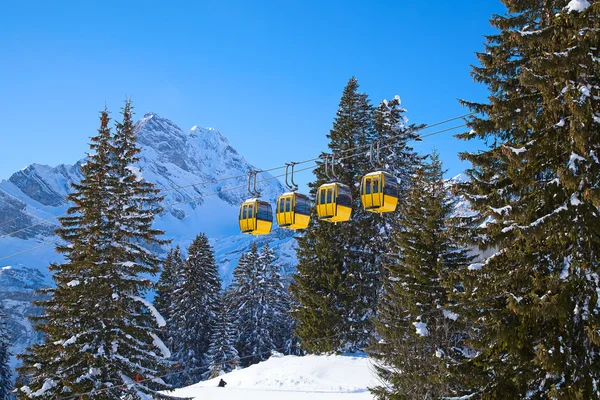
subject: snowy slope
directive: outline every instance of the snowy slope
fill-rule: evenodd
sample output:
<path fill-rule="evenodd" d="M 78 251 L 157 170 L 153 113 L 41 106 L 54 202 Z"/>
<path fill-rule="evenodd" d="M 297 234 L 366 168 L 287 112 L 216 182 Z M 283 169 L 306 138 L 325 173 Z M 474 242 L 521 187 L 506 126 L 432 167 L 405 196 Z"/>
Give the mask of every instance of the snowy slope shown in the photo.
<path fill-rule="evenodd" d="M 283 398 L 287 400 L 313 400 L 370 400 L 374 397 L 369 393 L 368 388 L 376 386 L 378 382 L 370 361 L 367 357 L 355 356 L 321 356 L 311 355 L 303 357 L 275 355 L 268 360 L 244 369 L 237 370 L 214 379 L 176 390 L 170 393 L 178 396 L 206 400 L 279 400 Z M 227 382 L 227 386 L 223 388 L 216 387 L 221 378 Z"/>
<path fill-rule="evenodd" d="M 135 126 L 141 150 L 139 167 L 144 178 L 162 190 L 164 211 L 155 219 L 155 227 L 166 232 L 165 237 L 185 249 L 199 232 L 204 232 L 210 238 L 225 284 L 229 283 L 232 271 L 242 253 L 248 251 L 255 240 L 261 245 L 268 241 L 278 254 L 284 269 L 292 270 L 296 263 L 293 234 L 277 228 L 270 236 L 258 239 L 239 234 L 237 219 L 239 204 L 249 197 L 246 187 L 248 171 L 271 167 L 273 165 L 252 166 L 231 146 L 226 138 L 215 129 L 194 127 L 186 132 L 169 120 L 148 112 Z M 14 174 L 7 180 L 0 180 L 0 299 L 8 309 L 11 326 L 17 328 L 13 333 L 14 353 L 20 353 L 34 338 L 26 317 L 34 311 L 27 303 L 33 298 L 33 291 L 52 283 L 48 269 L 49 263 L 62 261 L 50 242 L 57 240 L 53 232 L 59 223 L 53 217 L 63 214 L 69 206 L 64 200 L 71 189 L 70 184 L 81 180 L 79 165 L 83 160 L 73 165 L 64 164 L 55 167 L 33 164 Z M 260 174 L 257 180 L 272 179 L 258 184 L 264 199 L 273 203 L 277 196 L 285 191 L 280 182 L 268 174 Z M 27 294 L 16 288 L 20 285 L 27 288 Z M 22 253 L 6 259 L 1 258 L 16 253 Z M 220 179 L 233 176 L 239 177 L 231 180 Z M 1 237 L 16 231 L 14 235 Z M 1 270 L 10 265 L 11 269 Z M 162 248 L 163 256 L 167 249 Z"/>

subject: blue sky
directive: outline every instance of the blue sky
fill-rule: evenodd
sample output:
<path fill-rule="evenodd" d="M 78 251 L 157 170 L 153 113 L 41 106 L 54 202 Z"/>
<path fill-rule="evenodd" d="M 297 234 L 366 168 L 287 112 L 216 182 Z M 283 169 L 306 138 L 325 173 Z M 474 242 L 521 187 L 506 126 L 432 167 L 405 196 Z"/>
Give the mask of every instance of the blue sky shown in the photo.
<path fill-rule="evenodd" d="M 13 172 L 33 162 L 47 164 L 72 163 L 86 155 L 88 141 L 97 128 L 97 112 L 106 104 L 116 114 L 126 96 L 132 96 L 138 119 L 150 110 L 175 122 L 185 130 L 195 125 L 216 127 L 252 163 L 261 168 L 277 166 L 289 161 L 313 158 L 326 149 L 327 139 L 342 91 L 350 76 L 355 76 L 374 104 L 399 94 L 411 123 L 431 123 L 466 113 L 456 99 L 485 100 L 486 90 L 469 76 L 470 64 L 476 63 L 474 52 L 483 50 L 483 35 L 492 33 L 488 20 L 492 14 L 505 12 L 499 0 L 444 0 L 412 1 L 382 0 L 378 1 L 152 1 L 134 2 L 112 1 L 15 1 L 2 3 L 0 17 L 0 178 L 8 178 Z M 450 132 L 427 138 L 416 147 L 424 153 L 436 146 L 452 176 L 467 166 L 458 162 L 457 151 L 475 149 L 475 145 L 456 140 Z M 312 176 L 305 172 L 296 181 L 305 182 Z"/>

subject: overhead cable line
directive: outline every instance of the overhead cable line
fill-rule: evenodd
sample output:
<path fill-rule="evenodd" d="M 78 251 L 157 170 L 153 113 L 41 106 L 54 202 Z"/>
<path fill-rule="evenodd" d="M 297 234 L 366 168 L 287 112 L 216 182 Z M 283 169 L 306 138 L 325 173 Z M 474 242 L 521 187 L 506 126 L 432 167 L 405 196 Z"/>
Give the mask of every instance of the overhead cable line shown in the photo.
<path fill-rule="evenodd" d="M 0 191 L 1 191 L 12 197 L 18 201 L 28 206 L 29 205 L 22 200 L 5 190 L 1 188 L 0 187 Z M 1 224 L 0 222 L 0 227 L 5 225 L 20 218 L 20 216 L 18 216 L 5 221 L 4 220 Z M 36 209 L 32 212 L 40 211 L 52 206 L 53 205 L 46 205 L 45 206 L 38 208 L 34 208 Z M 38 219 L 42 219 L 42 218 L 26 211 L 23 211 L 25 214 Z"/>
<path fill-rule="evenodd" d="M 180 202 L 168 204 L 163 207 L 163 209 L 173 206 L 187 203 L 223 193 L 247 187 L 245 185 L 240 185 L 211 193 L 193 198 L 185 200 Z M 48 241 L 42 243 L 46 243 L 14 254 L 8 255 L 0 258 L 0 261 L 31 251 L 53 244 L 57 244 L 59 241 Z M 257 182 L 263 182 L 279 178 L 285 176 L 285 174 L 274 176 Z M 313 169 L 317 166 L 311 166 L 295 171 L 298 172 L 305 171 L 311 169 Z M 58 218 L 62 216 L 58 216 L 54 218 Z M 23 230 L 27 228 L 23 228 Z"/>
<path fill-rule="evenodd" d="M 51 217 L 40 221 L 35 224 L 22 228 L 0 236 L 0 239 L 15 235 L 16 234 L 24 231 L 38 226 L 67 215 L 69 213 L 63 213 L 63 214 Z"/>
<path fill-rule="evenodd" d="M 26 230 L 68 215 L 68 213 L 64 213 L 41 221 L 37 223 L 3 235 L 0 238 L 1 239 L 8 237 Z M 242 185 L 230 188 L 217 192 L 176 203 L 165 205 L 165 207 L 187 203 L 206 197 L 245 187 L 245 185 Z M 239 175 L 241 176 L 223 178 L 216 180 L 181 186 L 174 187 L 169 189 L 161 190 L 166 192 L 183 188 L 216 182 L 239 178 L 246 175 Z M 412 132 L 430 127 L 436 126 L 474 114 L 473 113 L 463 115 L 429 125 L 425 125 L 425 127 L 418 129 Z M 466 124 L 434 132 L 419 137 L 428 137 L 462 127 L 466 126 Z M 346 153 L 368 147 L 371 145 L 362 145 L 341 151 L 340 153 Z M 286 168 L 285 164 L 284 166 L 271 168 L 266 170 L 257 170 L 256 173 L 262 173 L 276 170 Z M 318 157 L 296 162 L 296 165 L 319 160 L 322 157 Z M 362 153 L 358 153 L 354 155 L 344 157 L 339 160 L 361 156 L 364 154 Z M 286 176 L 284 174 L 283 174 L 260 181 L 262 182 Z M 393 143 L 382 147 L 381 148 L 393 147 Z M 397 138 L 391 138 L 389 142 L 395 142 Z M 296 172 L 302 171 L 307 169 L 301 169 Z"/>
<path fill-rule="evenodd" d="M 170 204 L 164 206 L 165 208 L 173 206 L 192 202 L 201 199 L 205 197 L 216 195 L 230 191 L 242 188 L 246 188 L 248 185 L 240 185 L 209 194 L 200 196 L 179 202 Z M 265 182 L 286 176 L 286 174 L 282 174 L 280 175 L 274 176 L 264 179 L 257 181 L 258 183 Z M 294 171 L 296 172 L 300 172 L 316 168 L 318 166 L 312 166 L 304 168 Z"/>
<path fill-rule="evenodd" d="M 181 186 L 165 189 L 161 189 L 162 192 L 167 192 L 183 188 L 198 186 L 234 179 L 244 178 L 248 176 L 245 174 L 236 176 L 223 178 Z M 427 124 L 412 131 L 413 133 L 460 119 L 476 114 L 473 112 L 465 114 L 431 124 Z M 286 165 L 257 171 L 257 173 L 263 173 L 286 168 Z M 295 162 L 296 166 L 320 159 L 320 157 L 316 157 L 311 159 Z M 343 150 L 342 152 L 348 152 L 370 146 L 368 145 L 365 145 Z M 446 131 L 441 131 L 419 136 L 421 138 L 430 136 Z"/>
<path fill-rule="evenodd" d="M 460 128 L 467 127 L 466 123 L 461 125 L 455 126 L 453 127 L 438 131 L 425 135 L 420 136 L 421 138 L 423 137 L 427 137 L 435 135 L 453 130 Z M 335 160 L 340 161 L 342 161 L 346 159 L 355 158 L 355 157 L 364 156 L 364 153 L 358 153 L 348 156 L 342 157 L 338 159 Z M 389 144 L 384 146 L 380 146 L 379 149 L 382 149 L 394 147 L 397 144 Z M 360 146 L 361 148 L 366 147 L 370 147 L 370 145 Z M 394 140 L 391 141 L 394 142 Z"/>
<path fill-rule="evenodd" d="M 60 242 L 58 241 L 50 241 L 46 242 L 41 242 L 44 243 L 38 246 L 21 251 L 17 253 L 12 254 L 0 258 L 0 261 L 17 256 L 26 253 L 45 247 L 50 245 L 57 244 Z"/>

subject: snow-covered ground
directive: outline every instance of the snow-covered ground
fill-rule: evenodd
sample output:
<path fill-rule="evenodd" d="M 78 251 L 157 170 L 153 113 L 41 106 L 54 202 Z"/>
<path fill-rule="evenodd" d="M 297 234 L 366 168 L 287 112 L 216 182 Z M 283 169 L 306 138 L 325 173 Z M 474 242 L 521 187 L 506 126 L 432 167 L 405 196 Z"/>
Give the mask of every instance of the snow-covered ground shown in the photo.
<path fill-rule="evenodd" d="M 311 355 L 303 357 L 275 355 L 268 360 L 244 369 L 237 370 L 217 378 L 179 389 L 169 393 L 178 396 L 206 400 L 301 400 L 373 400 L 368 388 L 377 385 L 378 381 L 371 362 L 366 356 L 319 356 Z M 228 385 L 224 388 L 216 387 L 222 378 Z"/>

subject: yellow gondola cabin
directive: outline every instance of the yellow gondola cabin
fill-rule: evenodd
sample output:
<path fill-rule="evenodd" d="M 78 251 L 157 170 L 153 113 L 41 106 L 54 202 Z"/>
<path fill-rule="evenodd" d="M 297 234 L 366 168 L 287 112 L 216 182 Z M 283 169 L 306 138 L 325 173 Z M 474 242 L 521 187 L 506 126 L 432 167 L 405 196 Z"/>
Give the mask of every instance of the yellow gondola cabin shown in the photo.
<path fill-rule="evenodd" d="M 350 189 L 348 186 L 340 183 L 330 183 L 320 186 L 317 196 L 317 213 L 320 219 L 331 222 L 344 222 L 349 220 L 352 212 L 352 199 Z"/>
<path fill-rule="evenodd" d="M 281 227 L 294 230 L 307 228 L 310 220 L 310 201 L 308 197 L 302 194 L 290 192 L 282 195 L 278 198 L 276 209 L 277 224 Z"/>
<path fill-rule="evenodd" d="M 363 206 L 366 211 L 379 213 L 392 212 L 396 210 L 399 198 L 399 189 L 397 179 L 392 175 L 386 172 L 378 171 L 366 175 L 362 178 L 361 187 L 361 201 Z"/>
<path fill-rule="evenodd" d="M 267 202 L 254 198 L 246 201 L 240 206 L 239 223 L 241 232 L 245 234 L 261 235 L 270 233 L 272 225 L 273 219 L 272 209 L 271 205 Z"/>

